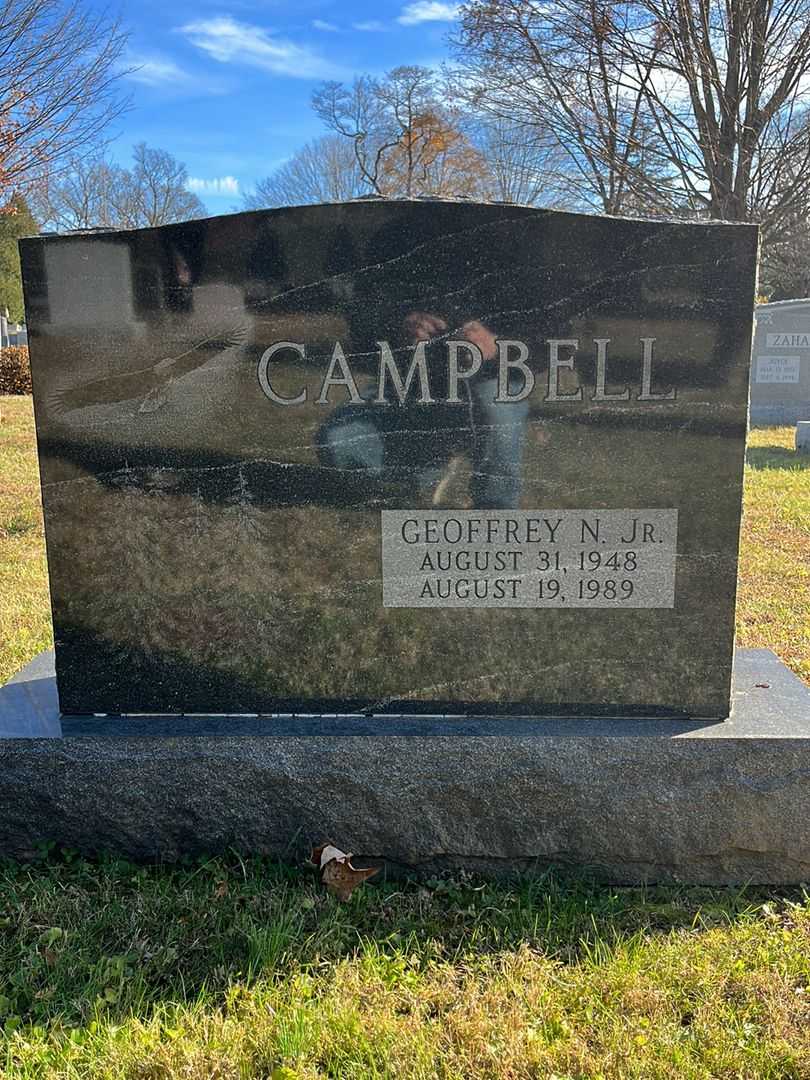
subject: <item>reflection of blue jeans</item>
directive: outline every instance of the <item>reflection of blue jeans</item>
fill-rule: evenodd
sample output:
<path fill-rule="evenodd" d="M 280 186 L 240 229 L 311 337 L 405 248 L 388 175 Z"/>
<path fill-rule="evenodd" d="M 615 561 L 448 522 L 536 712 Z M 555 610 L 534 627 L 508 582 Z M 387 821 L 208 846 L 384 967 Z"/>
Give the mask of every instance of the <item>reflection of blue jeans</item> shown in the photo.
<path fill-rule="evenodd" d="M 520 502 L 521 490 L 521 476 L 526 425 L 529 411 L 528 401 L 498 403 L 494 400 L 497 394 L 497 379 L 493 377 L 476 381 L 472 387 L 474 425 L 471 456 L 473 471 L 470 487 L 473 506 L 482 509 L 517 508 Z M 508 388 L 513 395 L 518 387 L 513 385 Z"/>
<path fill-rule="evenodd" d="M 461 405 L 404 406 L 349 405 L 337 410 L 321 428 L 317 440 L 323 457 L 330 467 L 353 473 L 361 472 L 378 479 L 399 478 L 405 473 L 422 487 L 435 486 L 451 452 L 462 449 L 469 454 L 472 466 L 470 493 L 474 507 L 484 509 L 517 508 L 520 502 L 522 460 L 529 406 L 527 401 L 496 403 L 497 378 L 493 376 L 461 385 L 468 389 L 469 399 Z M 521 385 L 516 381 L 508 387 L 511 395 L 516 393 Z M 436 418 L 433 424 L 425 424 L 426 417 Z M 419 423 L 411 423 L 418 409 Z"/>

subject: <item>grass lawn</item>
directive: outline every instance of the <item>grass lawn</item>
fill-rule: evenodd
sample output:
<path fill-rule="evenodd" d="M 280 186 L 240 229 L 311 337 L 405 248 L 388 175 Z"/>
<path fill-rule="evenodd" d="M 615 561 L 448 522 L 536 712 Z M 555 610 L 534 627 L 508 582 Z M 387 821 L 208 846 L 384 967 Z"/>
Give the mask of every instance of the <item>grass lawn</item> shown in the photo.
<path fill-rule="evenodd" d="M 771 648 L 798 674 L 810 683 L 810 455 L 797 456 L 794 450 L 794 429 L 786 427 L 756 428 L 750 432 L 745 481 L 745 496 L 738 583 L 737 624 L 737 641 L 739 645 Z"/>
<path fill-rule="evenodd" d="M 0 685 L 37 653 L 52 644 L 47 578 L 32 403 L 31 396 L 0 396 Z"/>
<path fill-rule="evenodd" d="M 234 856 L 174 867 L 138 867 L 122 862 L 88 863 L 67 852 L 45 852 L 37 865 L 0 864 L 0 1076 L 195 1080 L 251 1078 L 576 1078 L 810 1078 L 810 895 L 756 890 L 610 889 L 555 875 L 509 886 L 457 880 L 365 886 L 344 906 L 322 893 L 308 874 Z M 738 639 L 741 645 L 770 646 L 798 673 L 810 681 L 810 470 L 791 452 L 791 428 L 752 431 L 740 573 Z M 30 398 L 2 398 L 0 407 L 0 682 L 50 641 Z"/>
<path fill-rule="evenodd" d="M 88 864 L 67 855 L 30 867 L 0 867 L 0 1006 L 6 1015 L 0 1067 L 8 1076 L 195 1080 L 251 1078 L 400 1078 L 660 1077 L 797 1078 L 810 1076 L 810 898 L 693 890 L 613 890 L 552 878 L 510 887 L 460 881 L 364 887 L 344 906 L 316 889 L 308 875 L 256 862 L 218 859 L 180 868 Z"/>

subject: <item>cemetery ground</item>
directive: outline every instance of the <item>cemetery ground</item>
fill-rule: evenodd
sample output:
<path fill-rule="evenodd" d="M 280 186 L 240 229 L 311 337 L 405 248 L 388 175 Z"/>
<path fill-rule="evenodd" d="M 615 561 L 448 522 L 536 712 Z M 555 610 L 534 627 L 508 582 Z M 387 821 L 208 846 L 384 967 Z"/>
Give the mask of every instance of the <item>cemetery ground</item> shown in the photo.
<path fill-rule="evenodd" d="M 0 863 L 0 1077 L 221 1078 L 397 1077 L 737 1077 L 810 1078 L 810 895 L 804 890 L 645 888 L 609 888 L 557 873 L 513 884 L 486 884 L 460 873 L 451 879 L 408 884 L 383 880 L 360 889 L 345 906 L 327 896 L 306 872 L 232 854 L 172 867 L 81 860 L 71 851 L 43 851 L 35 864 Z M 771 647 L 801 676 L 810 681 L 810 460 L 795 457 L 790 428 L 762 428 L 750 433 L 738 609 L 738 644 Z M 30 397 L 0 398 L 0 682 L 50 642 L 44 554 Z"/>

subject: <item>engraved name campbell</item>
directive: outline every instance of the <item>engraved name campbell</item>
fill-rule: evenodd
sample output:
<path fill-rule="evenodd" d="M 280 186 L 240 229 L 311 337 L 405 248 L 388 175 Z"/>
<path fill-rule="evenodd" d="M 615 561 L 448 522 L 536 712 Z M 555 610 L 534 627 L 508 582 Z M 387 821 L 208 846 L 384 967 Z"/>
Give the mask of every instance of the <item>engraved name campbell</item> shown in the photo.
<path fill-rule="evenodd" d="M 488 359 L 475 343 L 465 339 L 451 339 L 443 343 L 443 370 L 439 381 L 434 350 L 428 359 L 427 341 L 420 341 L 399 352 L 406 354 L 404 363 L 400 366 L 388 341 L 377 341 L 376 397 L 361 396 L 350 361 L 340 341 L 335 341 L 315 401 L 318 405 L 329 405 L 332 390 L 339 390 L 344 399 L 356 403 L 387 405 L 397 399 L 401 405 L 408 398 L 421 404 L 464 404 L 463 388 L 470 380 L 486 377 L 496 381 L 494 401 L 501 403 L 520 402 L 534 395 L 547 402 L 622 401 L 656 402 L 676 399 L 676 389 L 653 391 L 654 337 L 640 337 L 639 342 L 639 379 L 635 385 L 608 390 L 608 338 L 592 338 L 595 351 L 595 377 L 593 386 L 564 391 L 560 385 L 560 372 L 575 371 L 580 344 L 577 338 L 552 338 L 545 341 L 547 372 L 541 380 L 530 365 L 530 348 L 525 342 L 515 339 L 497 339 L 495 354 Z M 273 384 L 273 362 L 291 350 L 302 360 L 307 360 L 306 345 L 299 342 L 277 341 L 264 351 L 258 363 L 258 380 L 263 393 L 274 403 L 281 406 L 303 405 L 311 399 L 306 385 L 289 394 L 282 394 Z M 440 396 L 435 388 L 440 383 L 444 391 Z"/>

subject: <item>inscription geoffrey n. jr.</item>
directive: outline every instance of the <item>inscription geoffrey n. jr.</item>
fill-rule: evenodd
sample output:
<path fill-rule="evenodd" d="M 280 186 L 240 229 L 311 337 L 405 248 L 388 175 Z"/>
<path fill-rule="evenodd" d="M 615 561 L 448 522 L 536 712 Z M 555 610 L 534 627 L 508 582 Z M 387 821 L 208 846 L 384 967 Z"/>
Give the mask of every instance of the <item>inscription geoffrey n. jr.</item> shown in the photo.
<path fill-rule="evenodd" d="M 673 608 L 675 603 L 675 574 L 678 512 L 674 509 L 614 509 L 608 510 L 468 511 L 382 510 L 383 600 L 384 607 L 441 607 L 464 608 L 490 607 Z"/>

